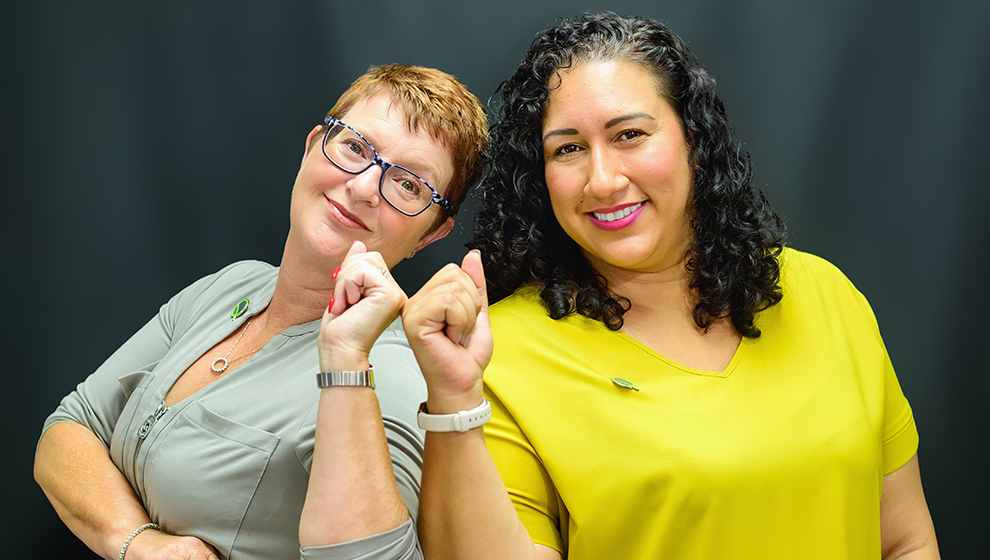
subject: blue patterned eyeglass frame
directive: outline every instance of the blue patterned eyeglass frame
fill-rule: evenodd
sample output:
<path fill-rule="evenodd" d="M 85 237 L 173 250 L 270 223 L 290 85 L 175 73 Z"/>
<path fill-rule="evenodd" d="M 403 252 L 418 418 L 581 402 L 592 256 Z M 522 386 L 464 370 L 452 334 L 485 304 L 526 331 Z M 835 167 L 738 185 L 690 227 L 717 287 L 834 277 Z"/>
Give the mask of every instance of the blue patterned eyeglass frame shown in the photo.
<path fill-rule="evenodd" d="M 393 164 L 382 159 L 377 150 L 362 134 L 342 121 L 328 115 L 324 120 L 327 127 L 321 147 L 324 156 L 336 167 L 349 174 L 358 175 L 376 165 L 382 168 L 379 183 L 379 192 L 383 199 L 394 209 L 405 216 L 413 217 L 425 212 L 432 204 L 436 204 L 449 213 L 453 213 L 453 205 L 445 199 L 426 181 L 406 168 Z M 417 177 L 431 190 L 431 200 L 424 208 L 412 214 L 402 210 L 392 203 L 384 193 L 383 188 L 384 177 L 388 169 L 394 167 L 400 169 Z M 331 128 L 336 125 L 345 127 L 362 139 L 372 150 L 374 154 L 373 160 L 362 170 L 355 172 L 345 169 L 335 162 L 326 152 L 326 144 Z"/>

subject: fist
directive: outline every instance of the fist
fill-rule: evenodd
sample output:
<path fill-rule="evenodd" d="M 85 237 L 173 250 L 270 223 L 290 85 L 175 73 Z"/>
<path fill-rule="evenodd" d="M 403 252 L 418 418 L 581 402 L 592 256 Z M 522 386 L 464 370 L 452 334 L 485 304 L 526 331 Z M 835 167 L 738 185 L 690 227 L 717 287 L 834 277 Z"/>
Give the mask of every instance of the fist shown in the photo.
<path fill-rule="evenodd" d="M 371 347 L 384 330 L 398 315 L 407 299 L 406 295 L 391 276 L 380 253 L 368 252 L 363 242 L 355 241 L 335 274 L 335 284 L 331 301 L 323 316 L 318 344 L 320 363 L 322 371 L 364 369 L 368 368 L 368 357 Z"/>
<path fill-rule="evenodd" d="M 463 260 L 461 266 L 450 264 L 439 271 L 407 302 L 402 311 L 403 325 L 410 345 L 416 357 L 427 384 L 429 393 L 427 405 L 431 413 L 438 414 L 451 413 L 476 407 L 481 402 L 483 372 L 491 357 L 493 344 L 488 316 L 487 291 L 479 252 L 471 251 Z"/>

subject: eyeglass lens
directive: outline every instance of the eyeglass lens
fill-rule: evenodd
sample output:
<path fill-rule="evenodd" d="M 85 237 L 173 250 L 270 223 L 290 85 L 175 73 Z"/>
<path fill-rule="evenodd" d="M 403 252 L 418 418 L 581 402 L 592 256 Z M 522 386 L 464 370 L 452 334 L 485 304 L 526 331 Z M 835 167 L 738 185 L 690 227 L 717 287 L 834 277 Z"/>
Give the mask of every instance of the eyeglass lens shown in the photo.
<path fill-rule="evenodd" d="M 418 213 L 428 206 L 432 200 L 432 191 L 422 179 L 402 167 L 386 164 L 387 168 L 381 180 L 381 193 L 387 201 L 401 211 L 411 214 Z M 336 165 L 349 173 L 361 173 L 375 163 L 375 151 L 369 143 L 349 128 L 340 124 L 335 124 L 329 129 L 324 146 L 325 155 Z"/>

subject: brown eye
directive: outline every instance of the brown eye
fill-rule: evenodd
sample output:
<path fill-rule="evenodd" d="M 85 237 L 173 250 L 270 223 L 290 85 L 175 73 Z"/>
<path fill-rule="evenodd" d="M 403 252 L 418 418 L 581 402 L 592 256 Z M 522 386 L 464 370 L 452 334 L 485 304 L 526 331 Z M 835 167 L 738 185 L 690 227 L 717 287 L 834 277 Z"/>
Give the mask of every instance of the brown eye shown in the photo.
<path fill-rule="evenodd" d="M 628 130 L 623 132 L 619 135 L 619 139 L 625 141 L 634 140 L 645 135 L 642 131 L 636 130 Z"/>
<path fill-rule="evenodd" d="M 566 155 L 575 152 L 579 150 L 578 146 L 574 144 L 567 144 L 562 146 L 555 150 L 554 155 Z"/>

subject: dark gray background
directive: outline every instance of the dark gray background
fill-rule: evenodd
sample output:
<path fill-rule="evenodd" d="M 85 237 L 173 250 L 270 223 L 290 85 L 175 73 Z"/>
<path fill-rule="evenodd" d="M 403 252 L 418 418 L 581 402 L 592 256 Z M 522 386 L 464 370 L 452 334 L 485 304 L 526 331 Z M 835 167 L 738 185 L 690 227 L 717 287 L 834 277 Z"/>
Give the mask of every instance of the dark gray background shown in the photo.
<path fill-rule="evenodd" d="M 945 558 L 974 554 L 986 521 L 986 478 L 977 471 L 987 463 L 984 402 L 990 388 L 984 359 L 989 332 L 981 311 L 987 290 L 988 186 L 987 96 L 990 79 L 990 2 L 785 1 L 597 2 L 511 0 L 498 2 L 118 2 L 3 2 L 0 6 L 2 201 L 3 372 L 8 390 L 3 412 L 11 440 L 5 476 L 7 550 L 44 558 L 75 557 L 81 547 L 59 521 L 31 476 L 33 449 L 44 419 L 65 395 L 182 286 L 237 259 L 256 258 L 277 264 L 288 225 L 289 194 L 307 134 L 347 85 L 371 64 L 398 62 L 437 67 L 460 77 L 484 102 L 515 66 L 535 33 L 562 16 L 605 9 L 660 18 L 681 35 L 720 83 L 722 97 L 755 162 L 756 178 L 790 228 L 792 246 L 824 256 L 841 267 L 871 301 L 896 369 L 920 427 L 923 481 Z M 467 205 L 453 234 L 395 272 L 410 293 L 443 263 L 461 258 L 474 205 Z"/>

